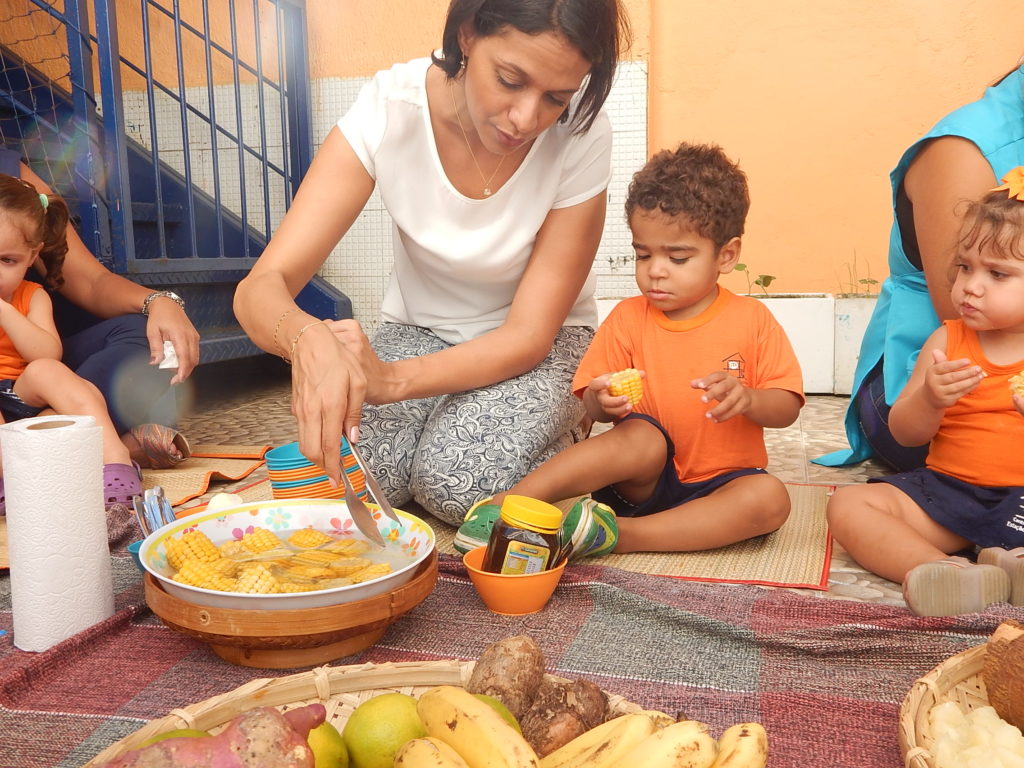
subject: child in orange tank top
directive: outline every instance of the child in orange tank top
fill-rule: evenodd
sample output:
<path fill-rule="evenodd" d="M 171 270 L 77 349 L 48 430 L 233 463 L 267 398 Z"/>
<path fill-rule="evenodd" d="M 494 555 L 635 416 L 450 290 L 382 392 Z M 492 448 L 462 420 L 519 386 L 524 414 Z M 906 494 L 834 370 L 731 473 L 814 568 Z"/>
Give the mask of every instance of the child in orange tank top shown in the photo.
<path fill-rule="evenodd" d="M 91 415 L 103 432 L 104 492 L 108 508 L 114 504 L 130 504 L 132 496 L 141 493 L 141 478 L 111 420 L 103 397 L 95 386 L 77 375 L 61 362 L 62 345 L 55 326 L 50 298 L 42 286 L 24 279 L 28 270 L 38 258 L 45 266 L 47 284 L 55 288 L 62 283 L 61 273 L 67 246 L 65 235 L 68 219 L 68 208 L 61 198 L 39 194 L 29 183 L 0 173 L 0 423 L 50 413 Z M 7 510 L 0 476 L 0 515 Z"/>
<path fill-rule="evenodd" d="M 967 207 L 955 256 L 952 298 L 962 317 L 945 322 L 924 344 L 908 384 L 892 408 L 890 419 L 893 437 L 903 446 L 929 445 L 926 468 L 870 480 L 869 485 L 844 487 L 834 494 L 827 509 L 833 535 L 863 567 L 902 584 L 907 604 L 917 615 L 940 616 L 979 611 L 995 601 L 1024 605 L 1024 464 L 1019 457 L 1024 440 L 1024 397 L 1014 388 L 1024 364 L 1024 166 L 1005 176 L 1003 184 Z M 979 547 L 977 562 L 951 554 Z"/>

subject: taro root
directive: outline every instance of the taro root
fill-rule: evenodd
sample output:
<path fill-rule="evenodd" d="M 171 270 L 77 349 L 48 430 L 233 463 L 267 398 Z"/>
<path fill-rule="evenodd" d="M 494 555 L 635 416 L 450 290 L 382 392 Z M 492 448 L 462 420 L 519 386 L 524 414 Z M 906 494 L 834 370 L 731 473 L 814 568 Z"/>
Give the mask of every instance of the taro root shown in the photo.
<path fill-rule="evenodd" d="M 1024 730 L 1024 641 L 1024 624 L 1009 620 L 999 625 L 993 633 L 988 642 L 985 654 L 982 676 L 985 683 L 989 702 L 1003 720 L 1019 728 Z"/>
<path fill-rule="evenodd" d="M 476 664 L 466 687 L 469 692 L 489 695 L 503 703 L 517 719 L 521 719 L 530 706 L 544 677 L 545 663 L 543 653 L 534 640 L 525 634 L 506 638 L 494 643 L 484 650 Z"/>
<path fill-rule="evenodd" d="M 520 722 L 524 737 L 540 758 L 547 755 L 604 721 L 607 715 L 607 697 L 599 687 L 587 680 L 563 681 L 544 679 L 532 704 Z"/>

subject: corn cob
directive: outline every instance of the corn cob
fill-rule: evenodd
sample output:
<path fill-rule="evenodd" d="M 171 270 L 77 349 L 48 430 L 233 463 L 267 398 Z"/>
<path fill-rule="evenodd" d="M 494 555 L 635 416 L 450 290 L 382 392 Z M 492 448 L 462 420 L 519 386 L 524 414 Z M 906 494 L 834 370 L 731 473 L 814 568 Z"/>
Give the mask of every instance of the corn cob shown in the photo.
<path fill-rule="evenodd" d="M 282 542 L 274 533 L 266 529 L 260 528 L 256 528 L 251 532 L 244 535 L 241 542 L 252 552 L 258 553 L 277 548 L 281 546 Z"/>
<path fill-rule="evenodd" d="M 340 577 L 348 577 L 372 565 L 371 560 L 364 558 L 339 558 L 332 562 L 329 566 L 335 576 Z"/>
<path fill-rule="evenodd" d="M 288 539 L 288 543 L 296 547 L 304 549 L 318 547 L 331 542 L 332 538 L 325 533 L 311 528 L 306 528 L 295 531 Z"/>
<path fill-rule="evenodd" d="M 282 593 L 298 593 L 319 590 L 325 588 L 315 581 L 307 584 L 303 584 L 291 582 L 281 582 L 279 586 L 279 591 Z"/>
<path fill-rule="evenodd" d="M 319 566 L 327 566 L 331 563 L 339 559 L 339 555 L 334 553 L 322 550 L 300 552 L 289 559 L 291 563 Z"/>
<path fill-rule="evenodd" d="M 265 565 L 257 563 L 244 567 L 239 577 L 234 591 L 250 594 L 271 594 L 280 592 L 280 584 Z"/>
<path fill-rule="evenodd" d="M 166 544 L 166 551 L 168 562 L 175 570 L 179 569 L 186 560 L 193 559 L 202 562 L 211 562 L 221 557 L 220 552 L 208 537 L 200 531 L 194 530 L 186 533 L 178 539 L 169 539 Z"/>
<path fill-rule="evenodd" d="M 332 577 L 336 575 L 334 571 L 330 568 L 308 565 L 294 564 L 285 568 L 285 574 L 289 577 L 298 577 L 306 579 L 319 579 Z"/>
<path fill-rule="evenodd" d="M 369 550 L 369 543 L 360 539 L 338 539 L 320 549 L 323 551 L 353 557 L 359 556 Z"/>
<path fill-rule="evenodd" d="M 360 583 L 374 579 L 387 574 L 391 572 L 390 564 L 386 563 L 377 563 L 364 568 L 349 575 L 348 578 L 354 583 Z"/>
<path fill-rule="evenodd" d="M 218 548 L 222 556 L 235 558 L 244 555 L 250 554 L 250 552 L 240 540 L 232 539 L 221 544 Z"/>
<path fill-rule="evenodd" d="M 1012 392 L 1023 397 L 1024 397 L 1024 371 L 1013 376 L 1009 380 L 1009 384 Z"/>
<path fill-rule="evenodd" d="M 641 376 L 636 369 L 630 368 L 611 374 L 609 379 L 608 390 L 610 395 L 617 396 L 628 395 L 630 404 L 635 405 L 641 400 L 643 394 L 643 385 Z"/>
<path fill-rule="evenodd" d="M 191 559 L 185 562 L 180 569 L 173 577 L 176 582 L 201 588 L 224 591 L 234 591 L 237 587 L 234 579 L 229 578 L 217 571 L 213 564 Z"/>

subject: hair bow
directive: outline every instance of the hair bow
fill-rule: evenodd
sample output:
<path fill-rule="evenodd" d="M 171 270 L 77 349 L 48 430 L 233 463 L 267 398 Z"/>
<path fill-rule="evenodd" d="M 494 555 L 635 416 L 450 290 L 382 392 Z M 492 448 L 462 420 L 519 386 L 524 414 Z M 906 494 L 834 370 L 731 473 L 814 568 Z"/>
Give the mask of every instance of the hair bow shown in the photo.
<path fill-rule="evenodd" d="M 1004 183 L 990 191 L 1007 190 L 1009 198 L 1015 198 L 1020 201 L 1024 202 L 1024 166 L 1018 166 L 1007 173 L 1002 180 Z"/>

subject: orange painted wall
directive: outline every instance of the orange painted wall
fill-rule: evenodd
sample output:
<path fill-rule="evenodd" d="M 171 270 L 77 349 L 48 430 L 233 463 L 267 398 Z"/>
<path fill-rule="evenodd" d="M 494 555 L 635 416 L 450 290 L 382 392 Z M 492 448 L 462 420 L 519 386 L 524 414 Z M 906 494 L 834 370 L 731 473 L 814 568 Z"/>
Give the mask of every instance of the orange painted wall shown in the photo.
<path fill-rule="evenodd" d="M 1018 0 L 964 0 L 960 2 L 901 0 L 843 3 L 832 0 L 776 0 L 767 4 L 749 0 L 651 0 L 649 146 L 654 150 L 684 140 L 719 143 L 749 173 L 752 201 L 743 260 L 756 272 L 777 275 L 773 291 L 841 291 L 856 257 L 859 277 L 884 278 L 890 216 L 889 172 L 905 148 L 948 111 L 981 95 L 984 87 L 1014 67 L 1024 50 L 1024 16 Z M 738 273 L 725 284 L 746 291 L 747 283 Z"/>

